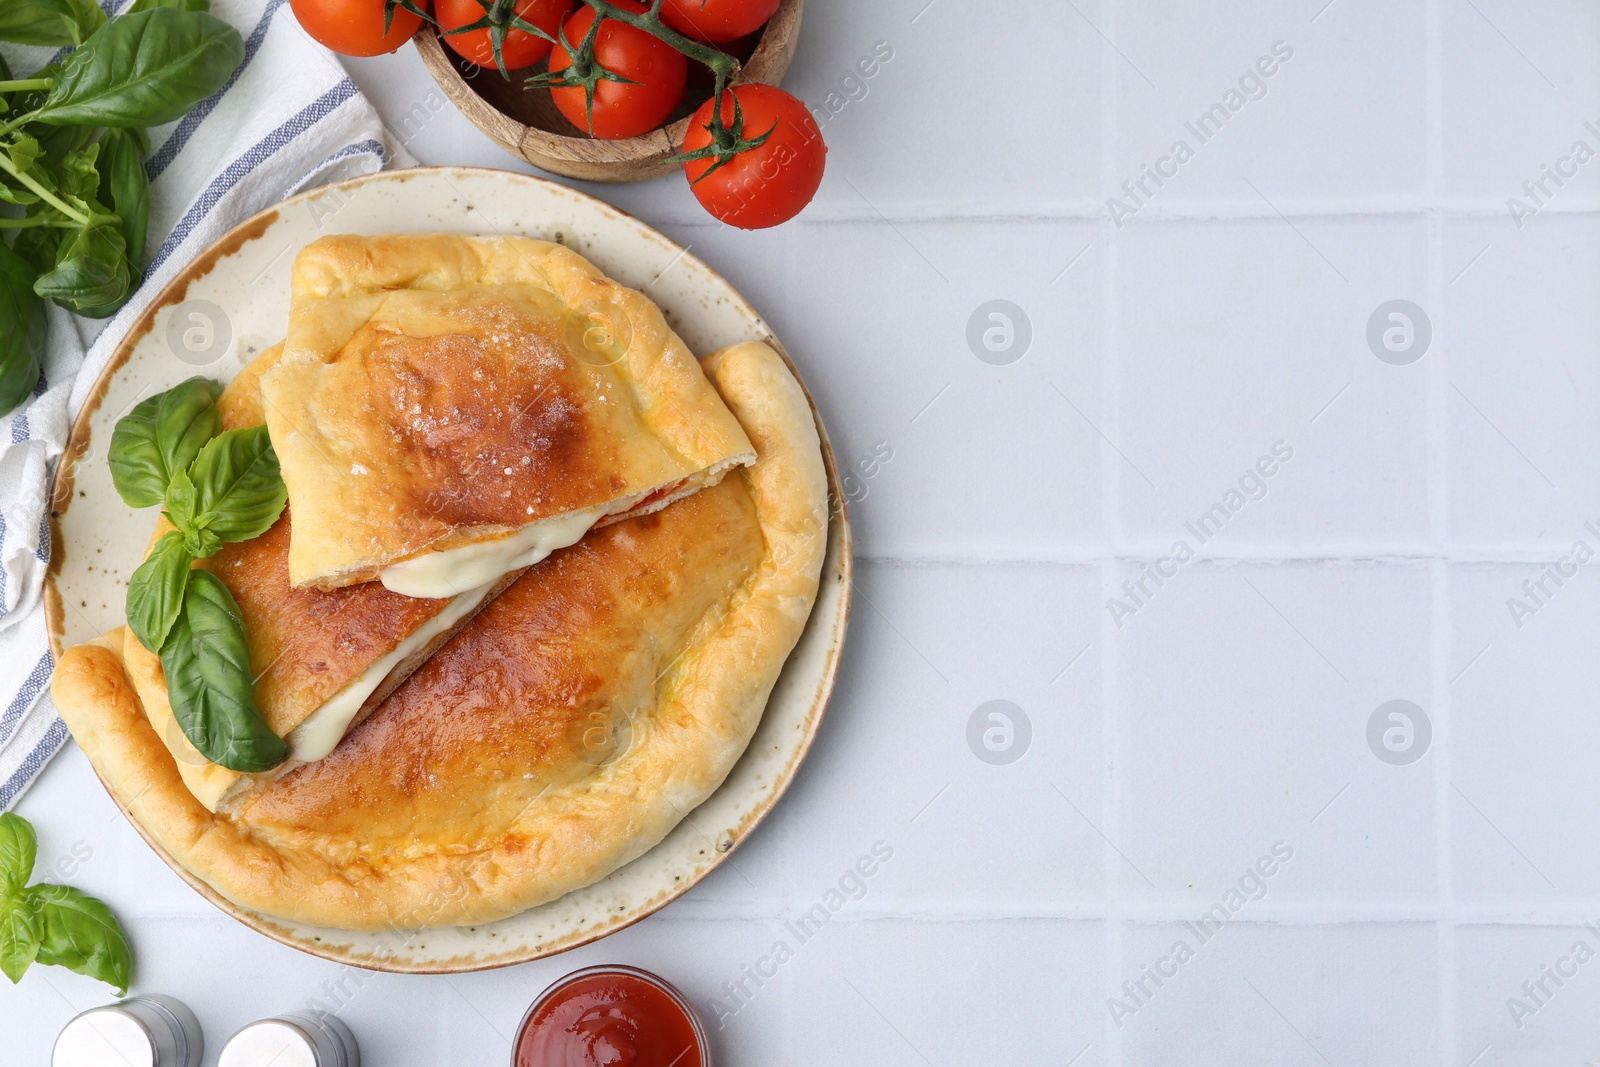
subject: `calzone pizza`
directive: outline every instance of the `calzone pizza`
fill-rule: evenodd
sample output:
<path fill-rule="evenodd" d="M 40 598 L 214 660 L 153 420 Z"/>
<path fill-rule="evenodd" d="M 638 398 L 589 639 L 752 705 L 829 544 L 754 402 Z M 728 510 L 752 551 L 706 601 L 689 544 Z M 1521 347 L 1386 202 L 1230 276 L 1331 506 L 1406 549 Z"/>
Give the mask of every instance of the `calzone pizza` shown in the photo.
<path fill-rule="evenodd" d="M 305 247 L 295 262 L 286 354 L 261 380 L 267 424 L 297 518 L 290 544 L 289 574 L 296 587 L 333 588 L 378 578 L 390 590 L 418 597 L 446 597 L 483 584 L 574 542 L 592 527 L 658 509 L 711 484 L 754 458 L 750 440 L 651 300 L 609 279 L 563 245 L 521 238 L 407 235 L 328 237 Z"/>
<path fill-rule="evenodd" d="M 816 597 L 829 515 L 820 444 L 807 399 L 778 354 L 750 342 L 707 357 L 704 371 L 754 449 L 755 464 L 661 510 L 614 523 L 539 562 L 479 611 L 325 758 L 296 768 L 247 795 L 233 812 L 214 813 L 192 793 L 160 732 L 158 701 L 146 699 L 119 634 L 68 650 L 55 670 L 54 697 L 72 732 L 117 799 L 170 857 L 234 903 L 282 919 L 351 930 L 476 924 L 501 919 L 593 882 L 652 847 L 720 784 L 747 745 L 786 657 L 797 642 Z M 294 497 L 296 537 L 304 511 Z"/>

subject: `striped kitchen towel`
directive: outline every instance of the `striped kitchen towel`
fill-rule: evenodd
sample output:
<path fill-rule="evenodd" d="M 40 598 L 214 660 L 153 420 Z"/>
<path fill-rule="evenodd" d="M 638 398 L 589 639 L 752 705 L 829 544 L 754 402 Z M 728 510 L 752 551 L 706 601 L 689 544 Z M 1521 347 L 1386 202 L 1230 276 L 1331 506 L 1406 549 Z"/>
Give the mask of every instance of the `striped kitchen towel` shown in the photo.
<path fill-rule="evenodd" d="M 47 693 L 53 664 L 46 637 L 40 589 L 51 551 L 48 506 L 50 478 L 74 418 L 121 337 L 163 286 L 203 249 L 242 220 L 298 190 L 410 160 L 387 139 L 380 121 L 336 59 L 301 30 L 284 0 L 213 0 L 212 12 L 240 29 L 246 44 L 244 63 L 225 87 L 175 124 L 151 131 L 152 153 L 145 165 L 151 181 L 150 241 L 144 282 L 130 302 L 108 322 L 89 321 L 51 307 L 49 352 L 34 397 L 0 423 L 0 812 L 10 808 L 69 736 Z M 52 57 L 49 50 L 3 47 L 14 71 L 34 70 Z M 110 0 L 102 6 L 112 15 L 132 0 Z"/>

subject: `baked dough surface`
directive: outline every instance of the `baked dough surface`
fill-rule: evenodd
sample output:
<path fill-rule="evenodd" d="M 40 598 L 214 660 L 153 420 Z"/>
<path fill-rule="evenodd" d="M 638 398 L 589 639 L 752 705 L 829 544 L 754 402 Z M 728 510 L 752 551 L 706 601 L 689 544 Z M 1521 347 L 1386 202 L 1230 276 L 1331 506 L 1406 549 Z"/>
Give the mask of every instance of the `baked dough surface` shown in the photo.
<path fill-rule="evenodd" d="M 267 422 L 299 520 L 288 561 L 293 584 L 328 588 L 374 579 L 383 566 L 430 552 L 503 537 L 524 526 L 587 508 L 649 501 L 661 506 L 754 459 L 745 434 L 652 300 L 605 277 L 582 257 L 558 244 L 511 237 L 405 236 L 330 236 L 305 247 L 295 262 L 288 337 L 282 363 L 261 377 Z"/>
<path fill-rule="evenodd" d="M 361 930 L 478 924 L 504 918 L 596 881 L 651 848 L 721 783 L 749 742 L 784 661 L 798 639 L 816 597 L 829 516 L 819 442 L 805 396 L 779 357 L 764 345 L 749 342 L 707 357 L 703 367 L 756 446 L 757 464 L 655 514 L 617 523 L 536 565 L 454 637 L 325 760 L 299 768 L 256 793 L 235 816 L 213 814 L 193 798 L 143 710 L 116 651 L 96 642 L 68 650 L 56 670 L 53 692 L 62 716 L 118 800 L 169 856 L 235 903 L 271 916 L 326 927 Z"/>
<path fill-rule="evenodd" d="M 272 731 L 285 737 L 332 697 L 450 604 L 447 600 L 415 599 L 391 592 L 376 582 L 329 591 L 292 588 L 287 574 L 292 522 L 287 507 L 277 523 L 257 539 L 223 545 L 217 554 L 200 563 L 224 582 L 239 604 L 244 619 L 258 702 Z M 278 776 L 286 767 L 252 777 L 208 762 L 190 743 L 172 716 L 160 659 L 124 628 L 123 654 L 129 676 L 195 796 L 208 808 L 227 807 L 249 789 Z M 258 379 L 280 356 L 281 346 L 272 347 L 253 360 L 225 389 L 218 403 L 225 430 L 259 425 L 262 421 Z M 370 713 L 421 661 L 420 655 L 399 664 L 364 704 L 355 721 Z M 158 519 L 150 544 L 173 527 L 164 519 Z"/>

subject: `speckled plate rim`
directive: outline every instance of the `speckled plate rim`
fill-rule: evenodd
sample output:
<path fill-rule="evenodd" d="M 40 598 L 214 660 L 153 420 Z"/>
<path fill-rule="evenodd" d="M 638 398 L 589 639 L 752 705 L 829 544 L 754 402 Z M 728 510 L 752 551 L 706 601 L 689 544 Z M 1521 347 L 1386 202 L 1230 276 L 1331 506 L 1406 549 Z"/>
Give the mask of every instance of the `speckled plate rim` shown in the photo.
<path fill-rule="evenodd" d="M 97 378 L 73 425 L 52 482 L 51 534 L 54 548 L 44 583 L 43 596 L 51 653 L 58 661 L 64 650 L 65 610 L 59 584 L 70 553 L 62 523 L 73 503 L 77 463 L 91 450 L 92 424 L 116 376 L 125 372 L 141 341 L 152 332 L 160 312 L 182 302 L 194 283 L 271 231 L 286 210 L 330 197 L 346 197 L 364 186 L 437 174 L 536 184 L 569 198 L 604 221 L 630 228 L 638 240 L 656 243 L 725 288 L 743 314 L 763 327 L 763 337 L 783 357 L 808 399 L 820 440 L 829 488 L 829 524 L 821 590 L 801 638 L 773 689 L 807 683 L 812 696 L 800 733 L 790 740 L 786 763 L 757 802 L 747 808 L 736 825 L 721 834 L 703 860 L 693 864 L 655 895 L 613 916 L 575 928 L 565 937 L 497 954 L 405 959 L 386 952 L 363 951 L 343 938 L 369 936 L 290 925 L 234 903 L 185 868 L 153 840 L 96 769 L 96 775 L 141 838 L 188 885 L 223 912 L 264 936 L 317 957 L 370 970 L 415 974 L 447 974 L 493 969 L 537 960 L 590 944 L 645 919 L 688 892 L 727 859 L 770 813 L 793 782 L 819 730 L 838 674 L 853 592 L 853 536 L 836 457 L 815 400 L 790 355 L 749 302 L 704 262 L 664 235 L 604 201 L 549 180 L 491 168 L 447 166 L 384 171 L 308 190 L 261 211 L 232 229 L 175 276 L 134 323 Z M 799 649 L 820 639 L 827 643 L 821 668 L 803 682 L 793 677 Z M 576 894 L 599 888 L 652 856 L 648 853 Z M 429 931 L 389 930 L 405 944 L 428 935 Z M 679 824 L 692 827 L 695 814 L 716 798 L 716 793 Z M 755 737 L 740 762 L 750 759 Z"/>

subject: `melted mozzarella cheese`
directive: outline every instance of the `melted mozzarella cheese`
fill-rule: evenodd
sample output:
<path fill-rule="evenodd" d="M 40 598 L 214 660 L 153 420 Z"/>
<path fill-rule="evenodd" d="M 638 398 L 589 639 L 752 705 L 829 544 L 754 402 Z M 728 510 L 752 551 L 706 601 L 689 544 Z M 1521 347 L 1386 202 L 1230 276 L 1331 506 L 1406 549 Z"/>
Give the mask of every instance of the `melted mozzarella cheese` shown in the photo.
<path fill-rule="evenodd" d="M 604 506 L 559 516 L 526 526 L 501 539 L 473 543 L 424 554 L 383 568 L 379 578 L 386 589 L 411 597 L 436 599 L 453 596 L 460 590 L 489 584 L 506 573 L 533 565 L 557 550 L 575 544 L 608 511 Z"/>
<path fill-rule="evenodd" d="M 441 634 L 452 628 L 484 599 L 494 582 L 490 581 L 457 596 L 439 613 L 425 622 L 387 654 L 371 664 L 354 680 L 332 697 L 289 733 L 286 739 L 290 747 L 292 761 L 313 762 L 326 757 L 345 736 L 359 709 L 396 666 Z"/>
<path fill-rule="evenodd" d="M 600 520 L 630 513 L 638 506 L 640 515 L 650 513 L 719 480 L 724 471 L 739 464 L 735 461 L 647 492 L 634 494 L 603 505 L 546 519 L 520 528 L 506 537 L 430 552 L 381 568 L 378 578 L 388 590 L 412 597 L 438 599 L 453 596 L 460 590 L 485 584 L 511 571 L 533 566 L 558 550 L 575 544 Z"/>

